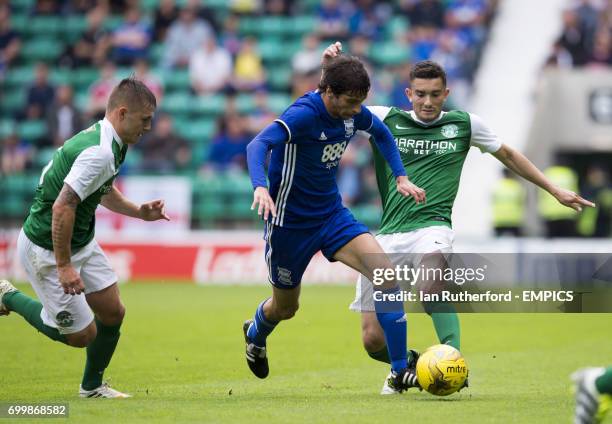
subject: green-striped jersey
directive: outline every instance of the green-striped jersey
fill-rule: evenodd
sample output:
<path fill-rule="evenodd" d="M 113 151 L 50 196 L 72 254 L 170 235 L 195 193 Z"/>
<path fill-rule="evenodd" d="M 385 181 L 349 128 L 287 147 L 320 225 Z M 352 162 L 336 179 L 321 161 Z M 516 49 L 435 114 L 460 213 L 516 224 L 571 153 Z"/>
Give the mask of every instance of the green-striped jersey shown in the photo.
<path fill-rule="evenodd" d="M 111 191 L 113 182 L 125 157 L 127 146 L 123 144 L 110 122 L 106 118 L 70 138 L 55 153 L 51 161 L 43 169 L 32 205 L 23 227 L 26 236 L 35 244 L 49 250 L 53 250 L 51 226 L 52 222 L 52 207 L 64 183 L 68 184 L 79 196 L 81 203 L 77 206 L 71 244 L 73 252 L 89 243 L 94 238 L 95 211 L 103 196 Z"/>
<path fill-rule="evenodd" d="M 463 164 L 469 149 L 472 145 L 480 148 L 482 152 L 493 153 L 501 147 L 501 142 L 483 122 L 478 116 L 462 111 L 443 112 L 436 120 L 426 123 L 419 120 L 413 111 L 406 111 L 393 107 L 372 106 L 368 108 L 387 125 L 393 135 L 409 179 L 415 184 L 426 191 L 427 202 L 418 206 L 412 198 L 405 198 L 397 192 L 395 178 L 373 142 L 375 166 L 378 186 L 381 196 L 383 212 L 380 234 L 386 234 L 411 231 L 431 226 L 443 226 L 452 227 L 451 218 L 453 204 L 457 193 Z"/>

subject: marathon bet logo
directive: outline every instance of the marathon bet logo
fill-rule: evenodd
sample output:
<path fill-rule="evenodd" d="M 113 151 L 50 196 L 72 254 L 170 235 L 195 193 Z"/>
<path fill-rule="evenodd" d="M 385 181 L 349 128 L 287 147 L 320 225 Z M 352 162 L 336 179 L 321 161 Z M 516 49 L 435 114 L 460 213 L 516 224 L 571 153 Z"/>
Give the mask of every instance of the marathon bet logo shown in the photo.
<path fill-rule="evenodd" d="M 458 129 L 457 125 L 451 124 L 446 124 L 448 125 L 444 125 L 441 129 L 441 133 L 444 137 L 449 138 L 453 138 L 457 136 L 458 134 Z"/>

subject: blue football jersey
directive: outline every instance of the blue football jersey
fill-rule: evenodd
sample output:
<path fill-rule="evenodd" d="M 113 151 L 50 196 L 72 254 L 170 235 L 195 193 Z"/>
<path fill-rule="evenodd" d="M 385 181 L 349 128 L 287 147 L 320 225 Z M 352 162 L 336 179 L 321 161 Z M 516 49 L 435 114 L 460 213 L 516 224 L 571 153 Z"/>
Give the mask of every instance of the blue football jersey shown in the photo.
<path fill-rule="evenodd" d="M 316 91 L 306 94 L 297 100 L 275 121 L 284 127 L 288 134 L 287 142 L 272 149 L 268 173 L 270 185 L 270 194 L 275 201 L 277 212 L 276 218 L 270 218 L 274 225 L 290 228 L 307 228 L 319 225 L 338 209 L 343 207 L 336 181 L 337 169 L 341 158 L 350 140 L 357 130 L 369 130 L 373 123 L 372 113 L 366 108 L 362 106 L 360 113 L 349 119 L 333 118 L 327 111 L 320 94 Z"/>

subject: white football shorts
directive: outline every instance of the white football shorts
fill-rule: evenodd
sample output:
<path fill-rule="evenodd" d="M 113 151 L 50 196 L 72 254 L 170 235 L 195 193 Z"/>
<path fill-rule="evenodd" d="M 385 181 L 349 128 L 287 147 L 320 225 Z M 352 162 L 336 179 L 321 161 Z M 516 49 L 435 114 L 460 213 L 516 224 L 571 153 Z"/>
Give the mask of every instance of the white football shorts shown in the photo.
<path fill-rule="evenodd" d="M 433 226 L 415 230 L 410 232 L 387 234 L 380 234 L 375 237 L 385 253 L 391 254 L 390 258 L 394 265 L 398 265 L 398 261 L 405 261 L 407 254 L 410 262 L 409 266 L 418 266 L 420 261 L 425 254 L 436 252 L 446 253 L 452 253 L 452 246 L 454 239 L 454 231 L 446 226 Z M 356 285 L 356 294 L 355 299 L 349 307 L 350 310 L 358 312 L 375 312 L 373 296 L 373 285 L 365 276 L 359 275 Z M 392 255 L 394 254 L 404 254 L 402 255 Z"/>
<path fill-rule="evenodd" d="M 30 241 L 21 229 L 18 239 L 17 248 L 20 260 L 28 276 L 29 281 L 36 293 L 43 306 L 41 317 L 45 324 L 58 330 L 61 334 L 72 334 L 80 331 L 87 327 L 94 319 L 94 315 L 87 302 L 84 294 L 76 295 L 65 294 L 59 281 L 54 252 L 43 248 Z M 80 275 L 85 287 L 85 295 L 105 289 L 118 281 L 117 276 L 111 267 L 108 259 L 97 242 L 93 240 L 71 256 L 71 261 L 73 266 Z"/>

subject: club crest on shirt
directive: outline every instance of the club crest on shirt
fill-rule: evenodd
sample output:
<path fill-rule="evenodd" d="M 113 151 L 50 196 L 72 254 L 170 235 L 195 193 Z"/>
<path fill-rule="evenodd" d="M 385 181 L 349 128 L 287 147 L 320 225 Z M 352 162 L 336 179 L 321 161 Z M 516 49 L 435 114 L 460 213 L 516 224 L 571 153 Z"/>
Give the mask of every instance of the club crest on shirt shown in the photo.
<path fill-rule="evenodd" d="M 344 120 L 345 132 L 345 136 L 348 138 L 352 137 L 354 133 L 354 121 L 351 117 L 351 119 Z"/>
<path fill-rule="evenodd" d="M 441 133 L 444 137 L 449 138 L 453 138 L 457 136 L 458 134 L 458 126 L 453 124 L 446 124 L 448 125 L 444 125 L 441 129 Z"/>

